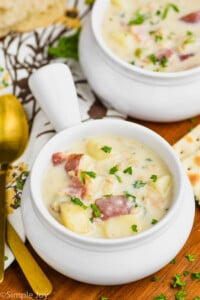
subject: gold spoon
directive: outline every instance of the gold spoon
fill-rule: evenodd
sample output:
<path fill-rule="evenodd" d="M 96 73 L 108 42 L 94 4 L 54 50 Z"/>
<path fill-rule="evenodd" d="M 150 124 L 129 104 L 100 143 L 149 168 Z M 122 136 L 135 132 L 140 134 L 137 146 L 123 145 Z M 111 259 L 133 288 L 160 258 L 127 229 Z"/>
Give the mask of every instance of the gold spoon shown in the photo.
<path fill-rule="evenodd" d="M 9 164 L 21 156 L 24 151 L 28 141 L 28 125 L 25 112 L 21 104 L 17 98 L 10 94 L 0 96 L 0 282 L 2 282 L 4 277 L 4 262 L 5 240 L 6 216 L 6 197 L 5 193 L 6 177 L 6 172 Z M 42 271 L 27 249 L 10 223 L 7 221 L 7 241 L 14 255 L 34 292 L 39 295 L 49 295 L 52 291 L 52 285 L 46 276 Z"/>

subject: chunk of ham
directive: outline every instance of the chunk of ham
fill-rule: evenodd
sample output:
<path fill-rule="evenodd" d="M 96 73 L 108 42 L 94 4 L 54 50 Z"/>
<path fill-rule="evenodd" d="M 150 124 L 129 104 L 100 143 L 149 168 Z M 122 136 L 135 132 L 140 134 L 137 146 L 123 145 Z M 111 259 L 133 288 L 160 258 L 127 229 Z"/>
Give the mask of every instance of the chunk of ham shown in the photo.
<path fill-rule="evenodd" d="M 190 53 L 186 54 L 183 54 L 179 55 L 180 60 L 183 61 L 195 55 L 193 54 L 195 53 Z"/>
<path fill-rule="evenodd" d="M 111 217 L 112 217 L 129 214 L 131 209 L 130 205 L 129 205 L 126 197 L 122 195 L 114 195 L 116 196 L 104 197 L 96 199 L 95 203 L 99 209 L 102 215 L 101 219 L 102 218 L 104 220 L 108 219 Z"/>
<path fill-rule="evenodd" d="M 155 56 L 160 60 L 164 57 L 168 58 L 171 57 L 172 53 L 173 55 L 173 51 L 170 49 L 165 49 L 161 51 Z"/>
<path fill-rule="evenodd" d="M 73 171 L 77 171 L 80 163 L 81 157 L 82 159 L 83 154 L 71 154 L 66 157 L 65 170 L 68 172 Z"/>
<path fill-rule="evenodd" d="M 199 23 L 200 21 L 200 11 L 195 11 L 197 12 L 193 12 L 182 17 L 179 19 L 187 23 Z"/>
<path fill-rule="evenodd" d="M 61 152 L 57 152 L 53 154 L 52 157 L 52 161 L 54 166 L 56 166 L 62 163 L 66 158 L 65 154 Z"/>
<path fill-rule="evenodd" d="M 60 165 L 61 163 L 65 162 L 65 168 L 66 172 L 75 171 L 77 171 L 80 163 L 81 157 L 82 159 L 83 154 L 75 154 L 77 153 L 70 154 L 66 154 L 62 152 L 57 152 L 52 155 L 52 161 L 54 166 Z"/>
<path fill-rule="evenodd" d="M 77 176 L 74 176 L 70 178 L 70 180 L 67 192 L 71 195 L 74 196 L 81 197 L 79 198 L 84 198 L 86 196 L 87 192 L 87 188 Z"/>

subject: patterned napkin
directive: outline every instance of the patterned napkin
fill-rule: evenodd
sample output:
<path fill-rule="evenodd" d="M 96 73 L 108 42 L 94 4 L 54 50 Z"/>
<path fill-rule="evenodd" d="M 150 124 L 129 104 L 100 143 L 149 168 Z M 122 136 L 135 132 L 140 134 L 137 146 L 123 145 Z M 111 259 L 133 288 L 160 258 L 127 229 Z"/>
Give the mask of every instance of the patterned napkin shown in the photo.
<path fill-rule="evenodd" d="M 111 109 L 108 109 L 101 104 L 91 90 L 81 70 L 78 62 L 72 59 L 54 59 L 48 56 L 48 48 L 57 44 L 58 40 L 62 37 L 74 34 L 74 27 L 77 27 L 77 15 L 70 14 L 72 18 L 68 17 L 61 21 L 65 24 L 55 24 L 45 28 L 41 28 L 24 34 L 12 33 L 8 35 L 0 41 L 0 94 L 11 93 L 18 97 L 26 111 L 29 122 L 30 132 L 30 137 L 28 146 L 24 154 L 12 166 L 9 171 L 7 184 L 8 202 L 8 211 L 13 213 L 16 208 L 20 207 L 20 203 L 23 187 L 32 165 L 32 164 L 41 147 L 56 133 L 50 122 L 39 106 L 36 100 L 31 93 L 28 86 L 28 78 L 35 70 L 47 64 L 55 62 L 62 62 L 66 64 L 70 67 L 73 77 L 78 97 L 81 115 L 81 119 L 84 123 L 86 120 L 108 117 L 114 117 L 125 118 L 125 116 Z M 82 26 L 84 26 L 84 20 L 88 17 L 91 7 L 89 1 L 78 0 L 76 1 L 68 1 L 68 7 L 72 11 L 74 8 L 78 13 L 78 18 Z"/>

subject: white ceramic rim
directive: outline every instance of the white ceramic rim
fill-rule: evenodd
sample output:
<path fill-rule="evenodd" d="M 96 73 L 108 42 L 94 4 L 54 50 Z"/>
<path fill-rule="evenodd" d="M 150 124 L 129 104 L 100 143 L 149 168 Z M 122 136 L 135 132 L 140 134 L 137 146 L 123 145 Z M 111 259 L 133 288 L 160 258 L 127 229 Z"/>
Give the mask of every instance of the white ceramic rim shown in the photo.
<path fill-rule="evenodd" d="M 152 77 L 162 79 L 169 79 L 186 77 L 194 75 L 200 73 L 200 66 L 189 69 L 183 71 L 171 72 L 153 72 L 153 71 L 140 68 L 133 65 L 130 65 L 115 55 L 109 48 L 104 41 L 101 34 L 101 29 L 100 24 L 101 26 L 103 14 L 108 5 L 110 1 L 111 0 L 96 0 L 93 7 L 91 15 L 91 25 L 95 40 L 104 53 L 111 61 L 120 66 L 124 69 L 130 72 L 133 72 L 150 77 Z"/>
<path fill-rule="evenodd" d="M 60 235 L 65 241 L 70 240 L 80 245 L 109 247 L 112 246 L 120 246 L 130 244 L 134 244 L 150 238 L 155 234 L 167 226 L 174 217 L 180 206 L 182 197 L 181 196 L 182 193 L 181 188 L 183 185 L 183 181 L 180 163 L 171 146 L 163 138 L 153 131 L 141 125 L 123 120 L 103 119 L 105 120 L 93 120 L 61 131 L 48 141 L 46 145 L 42 148 L 33 165 L 30 175 L 30 189 L 32 198 L 33 206 L 42 223 L 49 227 L 55 233 Z M 171 206 L 167 213 L 159 222 L 149 229 L 135 235 L 127 237 L 112 239 L 102 239 L 83 236 L 73 232 L 57 221 L 49 212 L 43 201 L 41 193 L 41 180 L 53 153 L 56 151 L 61 151 L 59 143 L 64 139 L 70 139 L 72 144 L 77 138 L 73 141 L 65 135 L 72 136 L 80 134 L 80 138 L 84 137 L 80 133 L 86 132 L 87 136 L 92 136 L 100 134 L 111 134 L 112 130 L 114 135 L 121 136 L 120 132 L 127 132 L 129 133 L 124 135 L 134 138 L 135 132 L 141 137 L 136 139 L 144 143 L 145 139 L 153 140 L 153 145 L 152 149 L 156 151 L 153 147 L 159 146 L 159 150 L 163 152 L 162 158 L 168 166 L 174 177 L 174 195 Z M 93 134 L 87 134 L 87 130 L 90 131 L 92 130 Z M 110 132 L 105 132 L 106 128 Z M 119 133 L 114 133 L 119 131 Z"/>

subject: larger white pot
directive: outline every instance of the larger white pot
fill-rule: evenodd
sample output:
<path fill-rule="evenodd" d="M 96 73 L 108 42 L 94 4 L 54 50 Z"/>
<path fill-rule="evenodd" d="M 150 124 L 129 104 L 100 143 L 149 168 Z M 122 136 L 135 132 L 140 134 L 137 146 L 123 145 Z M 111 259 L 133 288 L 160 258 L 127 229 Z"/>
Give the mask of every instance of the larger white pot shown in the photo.
<path fill-rule="evenodd" d="M 79 50 L 80 62 L 84 73 L 89 83 L 94 91 L 107 106 L 111 106 L 121 112 L 140 119 L 163 122 L 168 122 L 182 120 L 200 114 L 200 91 L 199 87 L 200 81 L 200 67 L 195 68 L 185 71 L 169 73 L 159 73 L 139 68 L 122 61 L 110 50 L 103 40 L 101 30 L 102 19 L 106 8 L 109 4 L 109 0 L 96 0 L 89 19 L 84 25 L 80 37 Z"/>

